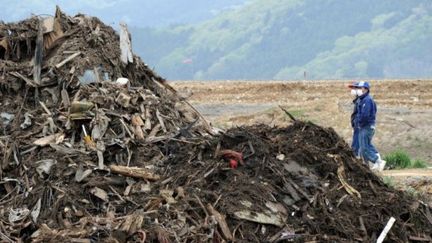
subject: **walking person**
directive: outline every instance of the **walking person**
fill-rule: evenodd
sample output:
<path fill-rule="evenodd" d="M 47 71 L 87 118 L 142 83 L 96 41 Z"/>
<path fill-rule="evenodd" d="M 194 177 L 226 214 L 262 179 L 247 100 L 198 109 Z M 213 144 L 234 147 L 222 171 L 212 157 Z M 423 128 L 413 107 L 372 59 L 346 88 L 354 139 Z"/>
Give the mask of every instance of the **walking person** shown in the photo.
<path fill-rule="evenodd" d="M 351 115 L 351 124 L 353 131 L 353 135 L 352 140 L 351 147 L 356 158 L 360 158 L 359 149 L 359 129 L 355 122 L 356 117 L 357 113 L 357 102 L 359 98 L 357 94 L 356 86 L 358 86 L 358 82 L 354 82 L 351 84 L 347 86 L 351 89 L 351 94 L 355 97 L 353 101 L 352 102 L 354 106 L 353 112 Z"/>
<path fill-rule="evenodd" d="M 359 154 L 365 161 L 370 163 L 371 169 L 381 171 L 384 169 L 386 161 L 382 160 L 380 156 L 372 142 L 373 137 L 375 133 L 376 119 L 377 108 L 376 104 L 373 99 L 370 95 L 370 83 L 361 81 L 355 84 L 355 88 L 358 98 L 356 102 L 356 106 L 355 125 L 359 130 L 358 136 L 359 148 Z"/>

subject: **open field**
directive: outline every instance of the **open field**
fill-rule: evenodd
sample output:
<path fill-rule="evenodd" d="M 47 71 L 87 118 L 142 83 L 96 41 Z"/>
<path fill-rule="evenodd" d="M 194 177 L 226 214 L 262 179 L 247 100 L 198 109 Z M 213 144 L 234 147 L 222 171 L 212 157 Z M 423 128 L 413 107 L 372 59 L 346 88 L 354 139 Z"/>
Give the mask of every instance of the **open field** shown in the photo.
<path fill-rule="evenodd" d="M 334 128 L 347 142 L 351 141 L 350 115 L 353 107 L 351 102 L 352 98 L 347 87 L 350 81 L 300 81 L 296 82 L 254 81 L 234 81 L 200 82 L 190 81 L 186 82 L 172 82 L 173 86 L 184 96 L 189 96 L 189 101 L 202 112 L 202 114 L 216 126 L 225 127 L 244 125 L 256 123 L 264 123 L 274 125 L 283 125 L 290 121 L 278 107 L 280 104 L 298 118 L 312 121 L 320 125 Z M 432 162 L 432 129 L 432 80 L 383 80 L 371 82 L 371 92 L 378 106 L 377 131 L 374 141 L 379 151 L 384 155 L 398 148 L 406 150 L 413 158 L 422 159 L 430 163 Z"/>

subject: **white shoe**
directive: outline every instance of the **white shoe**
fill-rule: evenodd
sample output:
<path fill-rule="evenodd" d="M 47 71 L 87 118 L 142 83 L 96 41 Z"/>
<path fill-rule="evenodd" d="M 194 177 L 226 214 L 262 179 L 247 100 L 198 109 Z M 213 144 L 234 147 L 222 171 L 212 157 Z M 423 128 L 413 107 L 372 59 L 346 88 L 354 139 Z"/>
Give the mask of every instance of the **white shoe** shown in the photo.
<path fill-rule="evenodd" d="M 383 171 L 385 167 L 386 163 L 386 161 L 381 159 L 380 157 L 376 162 L 377 166 L 378 164 L 378 169 L 379 171 Z"/>
<path fill-rule="evenodd" d="M 376 154 L 378 158 L 378 160 L 381 160 L 381 157 L 379 153 L 376 153 Z"/>
<path fill-rule="evenodd" d="M 376 162 L 374 163 L 370 163 L 369 165 L 371 170 L 374 171 L 379 171 L 379 167 L 380 168 L 378 163 Z"/>

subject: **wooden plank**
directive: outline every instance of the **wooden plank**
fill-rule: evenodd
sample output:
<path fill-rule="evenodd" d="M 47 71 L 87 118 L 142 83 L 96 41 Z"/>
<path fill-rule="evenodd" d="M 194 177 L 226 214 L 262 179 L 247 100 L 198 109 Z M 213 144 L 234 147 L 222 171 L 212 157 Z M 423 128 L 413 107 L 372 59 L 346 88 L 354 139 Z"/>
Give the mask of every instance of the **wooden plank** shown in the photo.
<path fill-rule="evenodd" d="M 29 86 L 34 87 L 38 87 L 38 85 L 31 80 L 27 78 L 21 74 L 17 72 L 11 72 L 10 74 L 18 78 L 20 78 L 28 84 Z"/>
<path fill-rule="evenodd" d="M 409 236 L 409 240 L 415 241 L 430 242 L 432 241 L 432 238 L 428 238 L 413 236 Z"/>
<path fill-rule="evenodd" d="M 287 183 L 285 184 L 284 185 L 285 189 L 287 189 L 291 197 L 293 198 L 294 202 L 296 202 L 302 199 L 300 197 L 291 184 Z"/>
<path fill-rule="evenodd" d="M 54 29 L 54 17 L 50 16 L 48 17 L 43 19 L 42 21 L 43 29 L 43 33 L 45 34 L 53 31 Z"/>
<path fill-rule="evenodd" d="M 159 122 L 163 131 L 166 133 L 167 131 L 166 127 L 164 123 L 164 121 L 159 111 L 159 109 L 156 109 L 156 115 Z"/>
<path fill-rule="evenodd" d="M 211 204 L 208 204 L 207 207 L 208 211 L 213 215 L 218 223 L 218 224 L 222 231 L 222 233 L 227 240 L 232 240 L 233 238 L 232 234 L 228 226 L 224 216 L 221 214 L 215 209 L 213 207 Z"/>
<path fill-rule="evenodd" d="M 397 220 L 393 217 L 391 217 L 383 230 L 379 236 L 377 240 L 377 243 L 382 243 L 384 240 L 386 236 L 392 227 L 394 223 Z"/>
<path fill-rule="evenodd" d="M 69 108 L 71 104 L 70 105 L 70 100 L 67 90 L 63 89 L 62 88 L 61 95 L 64 107 L 67 108 Z"/>
<path fill-rule="evenodd" d="M 300 187 L 291 179 L 288 179 L 288 182 L 301 194 L 310 202 L 312 202 L 312 197 L 309 195 Z"/>
<path fill-rule="evenodd" d="M 120 23 L 120 41 L 121 57 L 121 61 L 126 64 L 131 63 L 133 63 L 133 58 L 131 42 L 129 36 L 129 32 L 128 32 L 126 24 L 122 23 Z"/>
<path fill-rule="evenodd" d="M 43 56 L 43 21 L 39 21 L 38 34 L 37 33 L 36 44 L 35 53 L 33 63 L 33 79 L 36 84 L 39 85 L 41 84 L 41 68 Z"/>
<path fill-rule="evenodd" d="M 130 177 L 138 178 L 147 180 L 151 180 L 155 181 L 160 179 L 160 176 L 155 174 L 144 168 L 135 167 L 131 167 L 115 165 L 110 165 L 110 168 L 111 172 L 119 174 Z"/>
<path fill-rule="evenodd" d="M 59 68 L 66 64 L 68 62 L 75 58 L 81 54 L 80 50 L 79 52 L 77 52 L 71 55 L 61 62 L 55 65 L 56 68 Z"/>

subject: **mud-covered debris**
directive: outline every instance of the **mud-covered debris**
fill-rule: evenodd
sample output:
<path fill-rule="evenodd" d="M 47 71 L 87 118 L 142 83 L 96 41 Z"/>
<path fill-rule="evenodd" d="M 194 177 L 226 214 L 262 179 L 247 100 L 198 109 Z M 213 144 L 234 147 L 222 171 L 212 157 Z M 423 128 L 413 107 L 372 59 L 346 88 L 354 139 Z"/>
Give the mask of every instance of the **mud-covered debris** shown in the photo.
<path fill-rule="evenodd" d="M 52 18 L 35 17 L 16 23 L 0 24 L 0 125 L 0 239 L 9 242 L 272 242 L 286 241 L 309 242 L 375 242 L 390 217 L 396 218 L 385 239 L 390 242 L 432 240 L 432 218 L 429 206 L 408 195 L 388 187 L 360 161 L 354 158 L 349 147 L 333 130 L 295 119 L 284 127 L 254 126 L 233 128 L 225 132 L 211 127 L 200 114 L 163 79 L 131 52 L 130 38 L 124 25 L 120 35 L 98 19 L 84 15 L 67 16 L 58 9 Z"/>

